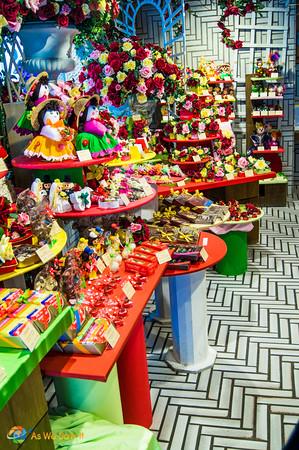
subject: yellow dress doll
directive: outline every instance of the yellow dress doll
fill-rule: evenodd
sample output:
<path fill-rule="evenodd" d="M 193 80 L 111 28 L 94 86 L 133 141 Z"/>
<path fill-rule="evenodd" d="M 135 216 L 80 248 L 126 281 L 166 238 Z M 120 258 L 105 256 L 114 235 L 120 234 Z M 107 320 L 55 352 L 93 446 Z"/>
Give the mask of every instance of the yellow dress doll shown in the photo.
<path fill-rule="evenodd" d="M 74 137 L 74 130 L 66 126 L 63 120 L 66 115 L 66 107 L 60 100 L 52 99 L 41 103 L 32 110 L 31 119 L 32 126 L 39 134 L 33 139 L 24 152 L 27 157 L 38 157 L 52 162 L 72 159 L 76 159 L 76 153 L 72 141 Z"/>

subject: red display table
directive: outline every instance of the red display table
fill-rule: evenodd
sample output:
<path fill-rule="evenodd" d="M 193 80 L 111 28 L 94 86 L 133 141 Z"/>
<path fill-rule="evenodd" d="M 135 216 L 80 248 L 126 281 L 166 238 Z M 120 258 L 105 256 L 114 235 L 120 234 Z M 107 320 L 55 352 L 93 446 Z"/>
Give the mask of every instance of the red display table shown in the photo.
<path fill-rule="evenodd" d="M 124 422 L 150 427 L 152 420 L 152 415 L 147 367 L 146 352 L 142 314 L 144 308 L 165 270 L 167 264 L 159 265 L 153 276 L 149 276 L 142 290 L 136 292 L 133 298 L 133 307 L 129 310 L 123 327 L 118 329 L 121 336 L 114 349 L 105 350 L 101 356 L 90 355 L 51 353 L 44 359 L 41 365 L 42 369 L 46 375 L 57 377 L 65 377 L 101 381 L 106 381 L 115 363 L 117 363 Z M 124 272 L 123 266 L 120 273 Z"/>
<path fill-rule="evenodd" d="M 189 271 L 166 271 L 163 277 L 168 277 L 169 285 L 170 306 L 171 316 L 173 346 L 168 351 L 166 355 L 166 362 L 175 370 L 181 370 L 191 372 L 198 372 L 210 367 L 213 365 L 216 357 L 216 351 L 208 345 L 208 334 L 206 304 L 206 269 L 216 264 L 225 256 L 227 249 L 223 240 L 216 236 L 206 232 L 201 232 L 199 245 L 203 245 L 208 255 L 207 261 L 191 265 Z"/>
<path fill-rule="evenodd" d="M 100 165 L 108 162 L 114 159 L 116 156 L 111 156 L 102 158 L 92 159 L 88 161 L 71 160 L 67 160 L 59 162 L 48 162 L 39 158 L 29 158 L 23 155 L 21 155 L 12 159 L 12 163 L 13 167 L 32 170 L 60 170 L 72 168 L 78 168 L 87 167 L 93 165 Z"/>
<path fill-rule="evenodd" d="M 201 191 L 218 188 L 235 185 L 256 182 L 260 180 L 274 178 L 277 174 L 274 172 L 268 172 L 268 173 L 257 175 L 250 177 L 236 177 L 232 180 L 225 180 L 209 182 L 191 182 L 187 183 L 183 186 L 174 186 L 158 185 L 158 195 L 165 196 L 169 195 L 172 190 L 178 191 L 187 190 L 190 192 L 193 192 L 197 190 Z"/>

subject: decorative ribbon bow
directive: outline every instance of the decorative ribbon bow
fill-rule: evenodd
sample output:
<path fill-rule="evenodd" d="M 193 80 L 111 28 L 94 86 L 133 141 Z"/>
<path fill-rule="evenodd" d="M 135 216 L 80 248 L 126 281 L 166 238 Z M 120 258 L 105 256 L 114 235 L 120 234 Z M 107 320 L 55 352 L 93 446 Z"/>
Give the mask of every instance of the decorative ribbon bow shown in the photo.
<path fill-rule="evenodd" d="M 85 207 L 86 206 L 87 206 L 89 202 L 89 196 L 90 196 L 89 192 L 82 192 L 79 196 L 79 197 L 82 201 Z"/>

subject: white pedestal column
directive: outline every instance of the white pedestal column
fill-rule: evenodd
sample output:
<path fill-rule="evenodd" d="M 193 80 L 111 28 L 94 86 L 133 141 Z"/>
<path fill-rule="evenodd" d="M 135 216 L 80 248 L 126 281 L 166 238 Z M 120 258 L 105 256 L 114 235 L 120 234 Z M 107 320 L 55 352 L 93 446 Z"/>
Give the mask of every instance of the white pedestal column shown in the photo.
<path fill-rule="evenodd" d="M 180 370 L 192 372 L 198 372 L 210 367 L 214 364 L 217 352 L 208 345 L 207 322 L 206 299 L 206 282 L 205 271 L 195 272 L 196 273 L 172 277 L 169 278 L 171 315 L 173 346 L 166 355 L 166 362 L 175 370 Z"/>
<path fill-rule="evenodd" d="M 151 319 L 156 321 L 162 324 L 169 324 L 171 320 L 170 317 L 170 299 L 169 278 L 164 276 L 160 281 L 160 282 L 155 291 L 155 299 L 156 309 L 150 316 Z"/>

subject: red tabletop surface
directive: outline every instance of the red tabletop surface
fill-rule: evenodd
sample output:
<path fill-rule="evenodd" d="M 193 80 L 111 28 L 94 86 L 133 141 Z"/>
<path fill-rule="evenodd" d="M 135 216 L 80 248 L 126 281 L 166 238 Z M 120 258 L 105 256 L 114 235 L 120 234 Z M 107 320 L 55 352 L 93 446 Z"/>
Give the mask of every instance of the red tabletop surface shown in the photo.
<path fill-rule="evenodd" d="M 64 213 L 55 213 L 55 217 L 66 218 L 77 218 L 95 216 L 102 216 L 121 213 L 134 209 L 140 208 L 141 207 L 155 199 L 157 195 L 157 193 L 155 190 L 152 195 L 142 198 L 134 202 L 130 202 L 128 205 L 117 208 L 108 209 L 100 208 L 96 206 L 92 206 L 92 207 L 83 211 L 72 211 Z"/>
<path fill-rule="evenodd" d="M 107 157 L 94 159 L 87 161 L 71 160 L 67 160 L 59 162 L 48 162 L 39 158 L 29 158 L 21 154 L 12 160 L 12 165 L 17 168 L 22 168 L 32 170 L 53 170 L 58 169 L 79 168 L 94 165 L 98 165 L 103 164 L 112 160 L 116 157 L 114 156 L 116 155 Z"/>
<path fill-rule="evenodd" d="M 8 170 L 7 170 L 0 172 L 0 179 L 4 177 L 8 174 Z"/>
<path fill-rule="evenodd" d="M 180 191 L 184 190 L 188 190 L 189 192 L 193 192 L 197 190 L 202 191 L 222 187 L 234 185 L 250 183 L 251 182 L 255 182 L 260 180 L 273 178 L 276 176 L 276 172 L 268 172 L 268 173 L 257 175 L 250 177 L 237 177 L 232 180 L 225 180 L 209 182 L 193 182 L 187 183 L 183 186 L 177 187 L 179 186 L 172 186 L 162 185 L 158 186 L 158 194 L 162 196 L 166 196 L 170 194 L 171 190 Z"/>
<path fill-rule="evenodd" d="M 170 159 L 169 161 L 172 165 L 173 164 L 181 166 L 186 165 L 188 166 L 193 165 L 197 165 L 202 164 L 207 162 L 212 158 L 210 157 L 205 157 L 198 161 L 182 161 L 174 160 Z"/>
<path fill-rule="evenodd" d="M 212 266 L 216 265 L 219 261 L 223 259 L 227 252 L 227 247 L 224 241 L 219 237 L 213 234 L 206 232 L 201 232 L 200 236 L 199 245 L 203 245 L 204 239 L 208 241 L 204 247 L 208 254 L 208 257 L 206 261 L 197 263 L 195 264 L 191 264 L 189 270 L 166 270 L 163 275 L 169 277 L 175 276 L 186 275 L 196 272 L 204 270 Z"/>
<path fill-rule="evenodd" d="M 273 154 L 284 153 L 285 150 L 282 148 L 278 148 L 278 150 L 270 150 L 272 149 L 264 150 L 256 150 L 251 153 L 258 155 L 259 154 Z"/>
<path fill-rule="evenodd" d="M 274 119 L 279 118 L 283 118 L 284 116 L 283 114 L 279 115 L 270 115 L 263 114 L 259 115 L 252 115 L 252 118 L 256 119 L 265 118 Z"/>
<path fill-rule="evenodd" d="M 120 337 L 116 345 L 113 349 L 106 349 L 102 355 L 83 355 L 77 354 L 71 355 L 52 352 L 42 360 L 41 367 L 45 374 L 49 376 L 58 376 L 69 377 L 102 381 L 106 381 L 112 368 L 117 361 L 130 335 L 153 291 L 156 287 L 165 270 L 167 263 L 158 266 L 154 274 L 148 277 L 148 279 L 141 290 L 137 290 L 133 298 L 133 307 L 128 310 L 128 315 L 125 319 L 125 325 L 119 329 Z M 124 271 L 124 265 L 121 265 L 120 276 Z M 120 294 L 116 290 L 116 295 Z"/>

